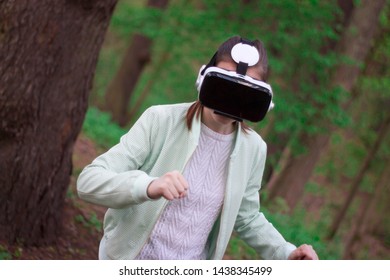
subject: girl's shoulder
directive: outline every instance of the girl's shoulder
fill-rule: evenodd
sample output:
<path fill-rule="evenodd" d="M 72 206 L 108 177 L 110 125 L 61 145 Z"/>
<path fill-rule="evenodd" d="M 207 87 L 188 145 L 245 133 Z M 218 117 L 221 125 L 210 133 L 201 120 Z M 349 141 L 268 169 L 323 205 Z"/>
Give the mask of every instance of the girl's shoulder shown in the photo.
<path fill-rule="evenodd" d="M 180 111 L 185 110 L 185 111 L 194 103 L 177 103 L 175 104 L 170 104 L 154 105 L 148 108 L 148 110 L 153 110 L 161 112 Z"/>
<path fill-rule="evenodd" d="M 155 105 L 148 108 L 145 112 L 149 112 L 149 113 L 158 115 L 160 117 L 164 117 L 179 116 L 187 113 L 188 109 L 192 104 L 193 103 L 179 103 L 177 104 L 171 104 Z"/>

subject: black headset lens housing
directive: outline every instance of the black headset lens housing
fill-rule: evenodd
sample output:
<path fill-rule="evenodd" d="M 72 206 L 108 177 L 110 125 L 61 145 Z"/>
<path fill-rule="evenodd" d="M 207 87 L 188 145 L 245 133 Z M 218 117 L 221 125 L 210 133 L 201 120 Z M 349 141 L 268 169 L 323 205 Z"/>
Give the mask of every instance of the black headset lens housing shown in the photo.
<path fill-rule="evenodd" d="M 216 66 L 217 51 L 208 64 L 203 66 L 200 70 L 196 84 L 198 90 L 200 102 L 205 106 L 215 111 L 215 113 L 223 115 L 239 121 L 247 120 L 253 122 L 258 122 L 263 120 L 268 111 L 274 107 L 272 100 L 273 94 L 271 86 L 266 83 L 252 78 L 246 75 L 248 67 L 256 65 L 259 60 L 259 53 L 251 41 L 241 38 L 240 42 L 235 45 L 231 51 L 231 57 L 237 65 L 236 71 L 228 71 Z"/>
<path fill-rule="evenodd" d="M 199 99 L 202 104 L 207 107 L 214 110 L 218 114 L 224 115 L 233 119 L 240 121 L 244 119 L 253 122 L 259 122 L 264 118 L 269 109 L 272 98 L 272 93 L 268 88 L 249 82 L 245 79 L 236 76 L 232 76 L 214 71 L 206 72 L 199 94 Z"/>

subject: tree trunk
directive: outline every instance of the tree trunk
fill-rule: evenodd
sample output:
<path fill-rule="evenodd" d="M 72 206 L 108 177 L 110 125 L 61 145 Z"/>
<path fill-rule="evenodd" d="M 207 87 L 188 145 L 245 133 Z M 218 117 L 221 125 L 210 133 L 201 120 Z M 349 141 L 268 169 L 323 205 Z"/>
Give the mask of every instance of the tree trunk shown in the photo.
<path fill-rule="evenodd" d="M 127 122 L 127 112 L 130 99 L 139 78 L 144 68 L 149 61 L 151 56 L 152 39 L 140 34 L 135 34 L 132 39 L 132 42 L 126 52 L 125 56 L 119 69 L 115 76 L 108 87 L 105 96 L 105 103 L 103 109 L 111 113 L 112 120 L 121 126 L 125 126 Z"/>
<path fill-rule="evenodd" d="M 346 28 L 336 49 L 339 53 L 348 57 L 354 60 L 357 64 L 340 65 L 336 70 L 332 79 L 333 84 L 341 87 L 347 91 L 351 91 L 356 82 L 361 70 L 358 64 L 364 61 L 371 47 L 378 25 L 379 14 L 387 1 L 385 0 L 372 1 L 368 0 L 362 0 L 360 5 L 353 10 L 348 27 Z M 289 159 L 285 169 L 282 170 L 275 182 L 278 191 L 272 197 L 278 195 L 286 199 L 289 206 L 292 210 L 296 205 L 303 194 L 305 185 L 310 178 L 322 152 L 328 145 L 331 133 L 324 135 L 316 135 L 312 136 L 306 135 L 301 135 L 300 139 L 302 144 L 306 149 L 307 153 Z"/>
<path fill-rule="evenodd" d="M 280 144 L 271 143 L 268 155 L 272 156 L 272 150 L 278 150 L 283 151 L 280 155 L 276 167 L 281 171 L 277 172 L 273 171 L 270 175 L 269 180 L 264 188 L 268 191 L 268 201 L 272 201 L 275 197 L 279 196 L 284 197 L 291 211 L 303 193 L 295 191 L 295 185 L 298 188 L 306 183 L 305 178 L 311 174 L 311 165 L 318 160 L 314 157 L 306 162 L 306 158 L 305 155 L 299 155 L 297 159 L 293 155 L 289 143 L 288 135 L 286 135 L 279 133 L 278 137 Z M 342 12 L 342 16 L 336 19 L 336 24 L 342 26 L 347 26 L 353 10 L 353 0 L 338 0 L 338 5 Z M 331 40 L 324 42 L 323 52 L 335 49 L 337 44 L 336 40 Z M 304 164 L 305 168 L 296 169 L 295 172 L 299 172 L 299 175 L 291 172 L 284 177 L 282 175 L 284 174 L 297 163 L 301 168 Z M 316 149 L 317 154 L 326 144 L 327 139 L 322 140 L 318 139 L 318 149 Z M 313 140 L 308 135 L 304 134 L 300 135 L 302 144 Z M 292 86 L 293 91 L 299 91 L 298 83 Z M 285 190 L 287 184 L 291 185 Z M 274 156 L 278 157 L 278 155 L 274 152 Z M 272 166 L 271 169 L 275 170 Z"/>
<path fill-rule="evenodd" d="M 341 224 L 341 223 L 345 216 L 349 207 L 352 202 L 354 197 L 355 197 L 361 182 L 363 179 L 365 174 L 369 167 L 371 162 L 375 156 L 387 133 L 390 128 L 390 117 L 384 121 L 379 129 L 377 138 L 373 144 L 364 161 L 361 167 L 353 181 L 351 185 L 350 190 L 340 210 L 337 214 L 331 226 L 328 234 L 326 238 L 328 241 L 333 239 Z"/>
<path fill-rule="evenodd" d="M 109 21 L 117 0 L 76 0 L 60 1 L 38 0 L 0 1 L 0 185 L 0 239 L 12 243 L 17 241 L 26 245 L 39 245 L 53 243 L 61 230 L 61 220 L 65 195 L 70 181 L 72 148 L 81 127 L 88 104 L 88 94 L 92 86 L 92 82 L 98 56 Z"/>
<path fill-rule="evenodd" d="M 278 196 L 282 197 L 285 199 L 290 210 L 294 208 L 302 196 L 304 191 L 304 187 L 307 181 L 310 176 L 314 166 L 320 156 L 321 151 L 326 145 L 328 140 L 326 136 L 311 137 L 305 134 L 301 135 L 300 143 L 306 143 L 306 147 L 311 147 L 312 149 L 307 151 L 303 154 L 294 157 L 290 151 L 286 157 L 282 158 L 283 162 L 282 167 L 282 172 L 274 177 L 271 182 L 270 188 L 269 199 L 272 200 Z"/>
<path fill-rule="evenodd" d="M 348 237 L 344 250 L 344 254 L 343 259 L 354 259 L 356 254 L 355 248 L 358 244 L 361 239 L 371 226 L 376 223 L 379 217 L 384 216 L 379 214 L 378 209 L 378 205 L 381 205 L 382 199 L 384 196 L 388 196 L 389 192 L 390 172 L 390 163 L 388 163 L 381 175 L 376 185 L 373 193 L 366 200 L 361 203 L 362 206 L 358 216 L 356 217 L 354 225 L 352 231 Z"/>
<path fill-rule="evenodd" d="M 127 115 L 128 109 L 128 105 L 137 83 L 145 67 L 151 58 L 152 40 L 146 36 L 141 34 L 134 34 L 131 43 L 126 52 L 119 69 L 108 87 L 105 97 L 104 109 L 112 114 L 112 120 L 123 126 L 127 125 L 128 119 Z M 153 7 L 164 10 L 167 7 L 169 0 L 148 0 L 147 7 Z"/>
<path fill-rule="evenodd" d="M 161 73 L 161 69 L 162 70 L 165 63 L 168 59 L 170 54 L 169 51 L 164 51 L 160 59 L 153 69 L 151 76 L 139 95 L 137 100 L 134 103 L 134 104 L 127 115 L 126 119 L 129 120 L 133 119 L 135 115 L 147 97 L 151 90 L 156 80 Z"/>

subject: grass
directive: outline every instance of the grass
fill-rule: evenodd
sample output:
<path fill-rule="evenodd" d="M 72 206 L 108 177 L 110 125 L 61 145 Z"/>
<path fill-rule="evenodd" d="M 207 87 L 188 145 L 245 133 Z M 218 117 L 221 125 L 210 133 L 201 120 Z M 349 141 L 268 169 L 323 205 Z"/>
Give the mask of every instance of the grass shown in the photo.
<path fill-rule="evenodd" d="M 7 249 L 7 248 L 2 245 L 0 245 L 0 260 L 10 260 L 12 259 L 12 255 Z"/>
<path fill-rule="evenodd" d="M 87 112 L 83 125 L 83 132 L 98 145 L 103 148 L 107 149 L 118 143 L 121 136 L 127 132 L 127 130 L 112 122 L 110 114 L 103 112 L 98 109 L 94 107 L 90 107 Z"/>
<path fill-rule="evenodd" d="M 102 231 L 102 223 L 97 216 L 96 213 L 92 213 L 89 218 L 87 218 L 82 215 L 78 215 L 74 218 L 76 222 L 80 223 L 88 229 L 93 230 L 100 232 Z"/>
<path fill-rule="evenodd" d="M 308 225 L 305 221 L 305 215 L 304 211 L 296 211 L 291 215 L 279 213 L 271 213 L 265 210 L 264 213 L 267 218 L 282 235 L 289 242 L 297 246 L 304 244 L 311 244 L 321 260 L 338 260 L 342 258 L 341 243 L 338 239 L 330 243 L 325 242 L 320 234 L 323 233 L 325 228 L 323 224 L 319 223 L 312 223 Z M 228 246 L 227 253 L 232 259 L 261 259 L 256 252 L 237 236 L 233 234 Z"/>
<path fill-rule="evenodd" d="M 23 249 L 20 247 L 16 247 L 14 250 L 14 252 L 11 252 L 7 247 L 0 244 L 0 260 L 11 260 L 15 258 L 18 259 L 22 256 Z"/>

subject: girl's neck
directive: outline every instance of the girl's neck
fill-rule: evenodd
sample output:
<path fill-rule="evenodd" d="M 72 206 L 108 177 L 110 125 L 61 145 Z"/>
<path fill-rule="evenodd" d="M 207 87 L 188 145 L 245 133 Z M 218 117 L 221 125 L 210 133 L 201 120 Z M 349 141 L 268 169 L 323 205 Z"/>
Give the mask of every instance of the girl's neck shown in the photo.
<path fill-rule="evenodd" d="M 204 124 L 209 128 L 214 131 L 221 134 L 230 134 L 235 131 L 237 125 L 235 120 L 217 114 L 216 115 L 212 109 L 206 108 L 204 106 L 201 120 L 203 124 Z"/>

